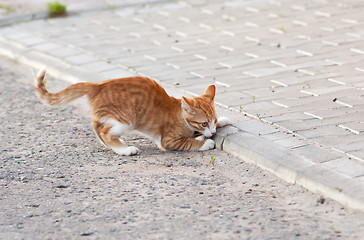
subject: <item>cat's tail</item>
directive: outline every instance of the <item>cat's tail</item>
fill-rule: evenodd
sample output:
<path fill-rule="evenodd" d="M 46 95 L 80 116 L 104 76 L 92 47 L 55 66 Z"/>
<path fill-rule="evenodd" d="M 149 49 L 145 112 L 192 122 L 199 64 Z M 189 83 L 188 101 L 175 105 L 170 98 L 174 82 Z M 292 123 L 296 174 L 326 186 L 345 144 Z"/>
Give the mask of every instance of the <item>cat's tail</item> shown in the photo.
<path fill-rule="evenodd" d="M 85 82 L 74 84 L 59 92 L 55 93 L 49 93 L 46 88 L 44 80 L 46 72 L 45 67 L 42 67 L 38 73 L 35 79 L 34 83 L 36 92 L 39 97 L 41 101 L 49 105 L 59 105 L 66 104 L 85 95 L 90 93 L 97 84 L 91 83 L 87 83 Z"/>

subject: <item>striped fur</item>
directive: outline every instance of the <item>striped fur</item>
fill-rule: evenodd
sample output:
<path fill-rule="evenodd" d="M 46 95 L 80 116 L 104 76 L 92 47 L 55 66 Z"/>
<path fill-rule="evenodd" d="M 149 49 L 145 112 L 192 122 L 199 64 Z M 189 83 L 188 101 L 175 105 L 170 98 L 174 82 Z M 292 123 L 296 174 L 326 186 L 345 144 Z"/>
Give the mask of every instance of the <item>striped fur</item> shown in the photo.
<path fill-rule="evenodd" d="M 44 83 L 45 69 L 41 69 L 36 78 L 35 89 L 40 99 L 44 102 L 50 105 L 58 105 L 65 104 L 85 95 L 88 97 L 92 116 L 93 116 L 93 128 L 99 140 L 106 146 L 112 149 L 119 154 L 124 155 L 132 155 L 137 153 L 138 149 L 133 147 L 129 147 L 120 139 L 125 131 L 132 130 L 138 130 L 150 136 L 162 150 L 206 150 L 214 148 L 214 142 L 211 140 L 199 140 L 194 137 L 197 135 L 203 135 L 206 137 L 210 137 L 215 134 L 218 123 L 215 112 L 214 106 L 215 86 L 211 85 L 205 90 L 204 94 L 198 97 L 177 99 L 168 95 L 162 87 L 154 81 L 148 78 L 142 77 L 134 77 L 110 80 L 98 83 L 77 83 L 57 93 L 49 93 L 46 89 Z"/>

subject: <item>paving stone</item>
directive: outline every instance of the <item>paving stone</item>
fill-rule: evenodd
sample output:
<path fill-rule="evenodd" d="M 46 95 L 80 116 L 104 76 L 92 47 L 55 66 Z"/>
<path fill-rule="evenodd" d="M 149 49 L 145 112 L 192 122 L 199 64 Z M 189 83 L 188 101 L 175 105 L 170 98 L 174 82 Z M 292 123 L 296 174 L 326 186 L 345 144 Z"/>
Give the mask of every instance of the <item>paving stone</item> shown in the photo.
<path fill-rule="evenodd" d="M 361 176 L 363 176 L 364 170 L 364 163 L 361 163 L 355 160 L 350 159 L 346 158 L 338 158 L 340 159 L 336 159 L 323 163 L 323 165 L 333 169 L 344 174 L 353 178 Z"/>
<path fill-rule="evenodd" d="M 347 152 L 358 150 L 364 148 L 364 136 L 362 135 L 356 135 L 347 133 L 349 134 L 338 137 L 334 135 L 332 136 L 322 136 L 315 139 L 315 140 L 324 145 L 333 148 L 337 149 L 342 152 L 348 151 Z"/>
<path fill-rule="evenodd" d="M 15 29 L 12 30 L 14 31 L 6 31 L 1 34 L 8 38 L 16 40 L 19 39 L 23 39 L 32 37 L 32 35 L 23 31 Z"/>
<path fill-rule="evenodd" d="M 279 131 L 274 127 L 268 125 L 255 120 L 252 120 L 250 121 L 234 124 L 234 126 L 241 130 L 251 133 L 255 135 L 264 135 L 274 133 Z"/>
<path fill-rule="evenodd" d="M 262 135 L 261 137 L 268 140 L 273 141 L 285 139 L 289 138 L 293 138 L 291 134 L 279 132 L 273 132 L 273 133 Z"/>
<path fill-rule="evenodd" d="M 348 152 L 347 155 L 353 159 L 360 161 L 362 163 L 364 163 L 364 150 L 362 149 L 359 150 L 351 152 Z"/>
<path fill-rule="evenodd" d="M 34 36 L 30 36 L 32 37 L 22 38 L 18 39 L 18 41 L 26 45 L 30 46 L 39 44 L 47 42 L 48 44 L 48 41 L 42 38 L 41 38 Z"/>
<path fill-rule="evenodd" d="M 291 148 L 295 148 L 304 146 L 308 145 L 307 143 L 303 141 L 296 138 L 285 138 L 283 139 L 275 140 L 274 142 L 284 147 Z"/>
<path fill-rule="evenodd" d="M 313 139 L 318 137 L 329 136 L 334 136 L 341 137 L 343 136 L 353 134 L 341 128 L 334 125 L 327 125 L 329 126 L 324 126 L 313 129 L 307 130 L 297 131 L 298 134 L 308 139 Z"/>
<path fill-rule="evenodd" d="M 300 147 L 294 148 L 291 150 L 295 153 L 305 157 L 310 160 L 317 163 L 323 163 L 332 160 L 340 158 L 340 154 L 333 152 L 311 145 L 305 145 Z"/>
<path fill-rule="evenodd" d="M 95 62 L 97 61 L 97 59 L 93 57 L 88 54 L 77 54 L 79 55 L 74 55 L 67 57 L 63 58 L 67 61 L 73 64 L 80 65 Z"/>
<path fill-rule="evenodd" d="M 363 134 L 364 132 L 364 122 L 360 121 L 355 121 L 353 122 L 344 122 L 338 125 L 338 126 L 355 134 Z"/>
<path fill-rule="evenodd" d="M 77 51 L 74 49 L 66 47 L 60 47 L 56 49 L 52 49 L 52 51 L 48 53 L 50 54 L 57 57 L 64 58 L 68 57 L 73 56 L 79 55 L 79 51 Z"/>
<path fill-rule="evenodd" d="M 114 79 L 118 78 L 131 77 L 136 75 L 132 73 L 124 70 L 122 70 L 118 68 L 112 68 L 114 69 L 104 71 L 102 72 L 101 73 L 102 76 L 105 76 L 105 79 Z"/>
<path fill-rule="evenodd" d="M 43 52 L 47 52 L 47 53 L 55 49 L 57 49 L 61 47 L 60 45 L 50 42 L 46 42 L 38 44 L 32 47 L 35 49 Z"/>
<path fill-rule="evenodd" d="M 303 121 L 315 119 L 311 116 L 306 115 L 302 112 L 287 112 L 278 116 L 267 118 L 269 121 L 277 123 L 287 121 L 303 122 Z"/>
<path fill-rule="evenodd" d="M 331 118 L 322 120 L 314 118 L 313 118 L 302 121 L 300 120 L 292 120 L 280 121 L 276 122 L 277 124 L 278 125 L 283 126 L 286 128 L 290 129 L 295 132 L 300 131 L 314 129 L 319 127 L 328 126 L 333 125 L 331 126 L 336 126 L 338 120 L 335 118 Z M 269 117 L 268 120 L 272 120 Z"/>
<path fill-rule="evenodd" d="M 101 61 L 96 61 L 94 62 L 86 63 L 81 65 L 81 67 L 86 69 L 92 72 L 101 72 L 109 70 L 115 69 L 115 66 L 111 64 L 106 63 Z"/>

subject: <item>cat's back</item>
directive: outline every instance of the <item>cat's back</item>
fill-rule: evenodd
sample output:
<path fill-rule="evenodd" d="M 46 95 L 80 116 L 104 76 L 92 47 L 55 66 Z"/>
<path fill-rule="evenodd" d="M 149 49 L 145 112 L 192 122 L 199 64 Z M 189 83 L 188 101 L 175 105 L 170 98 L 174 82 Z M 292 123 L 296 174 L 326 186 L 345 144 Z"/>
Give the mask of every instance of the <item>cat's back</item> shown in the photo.
<path fill-rule="evenodd" d="M 131 94 L 136 94 L 147 95 L 152 94 L 161 95 L 168 95 L 165 91 L 158 83 L 153 80 L 149 79 L 151 78 L 137 76 L 133 77 L 114 79 L 108 80 L 100 83 L 100 91 L 111 91 L 116 93 Z"/>
<path fill-rule="evenodd" d="M 156 82 L 146 77 L 136 76 L 137 77 L 132 77 L 108 80 L 100 83 L 98 91 L 95 97 L 97 102 L 102 102 L 106 104 L 119 105 L 121 104 L 126 105 L 132 104 L 138 108 L 155 107 L 162 108 L 167 106 L 172 107 L 172 105 L 178 105 L 178 100 L 174 98 L 169 96 L 163 88 Z"/>

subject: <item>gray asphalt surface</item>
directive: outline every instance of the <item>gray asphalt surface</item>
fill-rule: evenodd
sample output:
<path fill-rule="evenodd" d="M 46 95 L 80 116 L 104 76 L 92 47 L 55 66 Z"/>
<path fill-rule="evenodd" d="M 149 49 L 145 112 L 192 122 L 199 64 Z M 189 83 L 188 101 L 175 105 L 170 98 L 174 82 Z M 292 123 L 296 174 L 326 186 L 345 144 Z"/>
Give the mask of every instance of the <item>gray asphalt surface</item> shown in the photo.
<path fill-rule="evenodd" d="M 33 77 L 30 70 L 4 59 L 0 59 L 0 126 L 1 147 L 0 154 L 0 239 L 360 239 L 364 234 L 364 215 L 347 209 L 332 200 L 323 198 L 295 185 L 285 183 L 270 174 L 217 150 L 202 152 L 162 152 L 147 139 L 136 133 L 129 134 L 127 140 L 142 150 L 141 155 L 130 157 L 121 157 L 106 149 L 97 142 L 90 125 L 90 121 L 76 105 L 54 108 L 41 104 L 34 93 L 32 85 Z M 68 83 L 47 79 L 47 86 L 54 91 L 64 88 Z M 210 163 L 211 157 L 216 158 L 214 166 Z"/>

